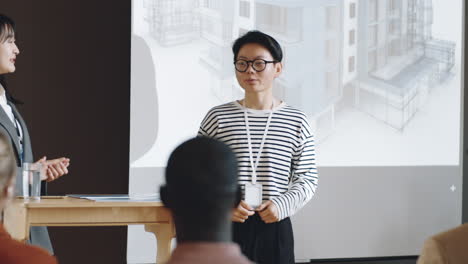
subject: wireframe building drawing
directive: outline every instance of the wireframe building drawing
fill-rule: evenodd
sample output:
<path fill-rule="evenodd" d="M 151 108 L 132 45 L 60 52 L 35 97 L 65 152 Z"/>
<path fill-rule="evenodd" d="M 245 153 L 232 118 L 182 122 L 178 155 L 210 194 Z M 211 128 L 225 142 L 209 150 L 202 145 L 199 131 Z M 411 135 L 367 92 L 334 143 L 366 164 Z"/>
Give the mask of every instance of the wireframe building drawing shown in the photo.
<path fill-rule="evenodd" d="M 245 11 L 245 1 L 202 0 L 199 4 L 200 30 L 200 36 L 207 42 L 207 46 L 200 55 L 200 63 L 209 71 L 211 76 L 210 85 L 212 92 L 222 101 L 228 101 L 240 97 L 242 93 L 241 89 L 235 85 L 233 74 L 234 74 L 232 54 L 231 47 L 233 42 L 239 35 L 239 17 L 241 13 L 239 9 L 243 8 L 243 15 L 252 13 L 249 7 Z"/>
<path fill-rule="evenodd" d="M 274 94 L 306 112 L 314 125 L 330 130 L 334 123 L 335 105 L 342 96 L 343 78 L 342 66 L 343 42 L 343 18 L 342 14 L 344 5 L 342 0 L 293 1 L 283 0 L 257 0 L 256 5 L 256 15 L 255 22 L 257 29 L 273 36 L 279 41 L 283 48 L 284 54 L 284 72 L 278 79 L 274 88 Z"/>
<path fill-rule="evenodd" d="M 235 80 L 231 47 L 234 40 L 248 30 L 257 29 L 271 35 L 281 43 L 284 53 L 284 72 L 275 83 L 273 94 L 306 112 L 317 131 L 318 139 L 322 139 L 334 132 L 336 119 L 342 110 L 351 107 L 366 113 L 392 127 L 402 131 L 424 102 L 434 86 L 445 80 L 454 64 L 455 48 L 454 42 L 432 38 L 433 11 L 432 0 L 235 0 L 231 1 L 215 0 L 144 0 L 151 34 L 163 47 L 186 43 L 196 38 L 204 41 L 204 47 L 199 56 L 199 62 L 210 74 L 209 86 L 216 97 L 225 102 L 242 97 L 243 92 Z"/>
<path fill-rule="evenodd" d="M 454 64 L 455 44 L 448 41 L 433 39 L 431 32 L 433 18 L 432 0 L 359 0 L 359 24 L 358 28 L 359 36 L 357 70 L 358 76 L 351 84 L 354 88 L 355 106 L 378 119 L 401 131 L 416 113 L 433 86 L 443 80 Z"/>
<path fill-rule="evenodd" d="M 149 23 L 150 35 L 158 41 L 161 46 L 169 46 L 186 43 L 198 37 L 198 20 L 196 16 L 197 0 L 144 0 L 144 7 L 147 13 L 144 19 Z"/>

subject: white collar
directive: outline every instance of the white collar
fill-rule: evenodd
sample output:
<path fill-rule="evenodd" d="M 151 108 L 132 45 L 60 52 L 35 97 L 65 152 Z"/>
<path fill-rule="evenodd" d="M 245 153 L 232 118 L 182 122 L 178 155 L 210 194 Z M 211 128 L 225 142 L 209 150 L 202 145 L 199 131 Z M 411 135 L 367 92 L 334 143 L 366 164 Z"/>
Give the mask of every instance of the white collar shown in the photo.
<path fill-rule="evenodd" d="M 0 104 L 3 105 L 7 105 L 7 101 L 6 94 L 5 90 L 1 84 L 0 85 Z"/>

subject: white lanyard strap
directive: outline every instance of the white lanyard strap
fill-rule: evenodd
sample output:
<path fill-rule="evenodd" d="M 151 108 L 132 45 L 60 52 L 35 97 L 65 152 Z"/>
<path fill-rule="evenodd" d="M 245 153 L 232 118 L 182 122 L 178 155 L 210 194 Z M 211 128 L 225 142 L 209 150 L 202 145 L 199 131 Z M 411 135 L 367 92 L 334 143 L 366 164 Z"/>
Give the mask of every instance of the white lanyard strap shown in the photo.
<path fill-rule="evenodd" d="M 252 170 L 252 184 L 256 184 L 257 176 L 256 172 L 259 162 L 261 153 L 263 149 L 266 138 L 270 124 L 273 113 L 273 102 L 272 105 L 272 109 L 268 117 L 263 137 L 262 138 L 259 150 L 254 165 L 253 156 L 252 145 L 251 141 L 250 130 L 248 119 L 247 111 L 245 107 L 245 99 L 244 102 L 244 114 L 246 127 L 247 137 L 249 152 L 249 157 Z"/>

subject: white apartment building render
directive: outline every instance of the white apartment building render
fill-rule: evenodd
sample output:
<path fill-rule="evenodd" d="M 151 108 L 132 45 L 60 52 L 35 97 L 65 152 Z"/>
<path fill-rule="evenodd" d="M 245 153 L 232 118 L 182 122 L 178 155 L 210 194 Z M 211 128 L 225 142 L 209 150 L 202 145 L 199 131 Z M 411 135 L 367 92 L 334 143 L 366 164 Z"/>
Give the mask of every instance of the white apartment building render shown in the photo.
<path fill-rule="evenodd" d="M 208 43 L 208 48 L 203 51 L 200 56 L 200 64 L 210 72 L 211 78 L 209 85 L 213 93 L 222 101 L 228 101 L 239 98 L 242 93 L 239 87 L 237 87 L 233 81 L 234 68 L 233 63 L 232 46 L 233 40 L 237 38 L 239 34 L 240 12 L 245 18 L 242 22 L 246 23 L 247 17 L 251 15 L 253 11 L 249 5 L 249 1 L 242 1 L 236 0 L 232 1 L 214 0 L 200 0 L 200 7 L 198 11 L 200 19 L 200 37 Z"/>
<path fill-rule="evenodd" d="M 194 11 L 197 6 L 197 0 L 144 0 L 143 4 L 147 12 L 145 19 L 148 23 L 151 36 L 158 41 L 161 46 L 170 46 L 187 43 L 198 37 L 198 20 Z"/>
<path fill-rule="evenodd" d="M 359 0 L 344 0 L 343 7 L 343 59 L 342 63 L 343 67 L 343 84 L 345 85 L 357 77 L 357 72 L 356 67 L 357 59 L 358 35 L 358 4 Z"/>
<path fill-rule="evenodd" d="M 275 95 L 283 99 L 290 104 L 299 108 L 306 112 L 310 119 L 313 126 L 317 126 L 317 121 L 332 126 L 334 123 L 334 105 L 342 97 L 343 79 L 342 68 L 343 22 L 342 18 L 343 6 L 343 0 L 318 0 L 314 1 L 300 0 L 293 1 L 283 0 L 256 0 L 256 28 L 272 36 L 279 41 L 282 46 L 284 54 L 283 63 L 283 74 L 278 78 L 274 88 Z"/>
<path fill-rule="evenodd" d="M 402 131 L 424 102 L 432 86 L 441 81 L 442 71 L 449 71 L 453 65 L 454 43 L 433 39 L 431 32 L 433 16 L 432 0 L 359 0 L 358 47 L 357 79 L 353 81 L 355 102 L 356 107 L 395 128 Z"/>

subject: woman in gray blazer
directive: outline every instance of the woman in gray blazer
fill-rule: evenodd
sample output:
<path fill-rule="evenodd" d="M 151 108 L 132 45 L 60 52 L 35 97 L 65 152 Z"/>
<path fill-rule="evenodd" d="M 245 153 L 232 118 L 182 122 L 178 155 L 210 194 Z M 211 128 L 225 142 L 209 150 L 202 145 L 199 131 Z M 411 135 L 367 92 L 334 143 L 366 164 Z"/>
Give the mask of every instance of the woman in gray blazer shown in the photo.
<path fill-rule="evenodd" d="M 5 80 L 5 74 L 12 73 L 16 70 L 15 66 L 16 58 L 19 54 L 19 50 L 15 42 L 15 25 L 14 21 L 6 16 L 0 14 L 0 132 L 10 138 L 16 159 L 17 168 L 17 173 L 15 191 L 19 196 L 22 184 L 21 167 L 24 162 L 34 162 L 29 134 L 26 124 L 15 106 L 20 102 L 16 100 L 7 92 L 7 88 Z M 46 183 L 54 180 L 68 173 L 69 159 L 64 157 L 56 159 L 50 160 L 44 157 L 35 162 L 41 162 L 47 171 L 42 180 L 41 196 L 46 194 Z M 30 243 L 43 247 L 53 254 L 53 250 L 46 227 L 31 227 L 30 234 Z"/>

